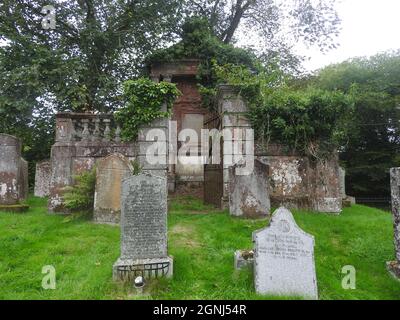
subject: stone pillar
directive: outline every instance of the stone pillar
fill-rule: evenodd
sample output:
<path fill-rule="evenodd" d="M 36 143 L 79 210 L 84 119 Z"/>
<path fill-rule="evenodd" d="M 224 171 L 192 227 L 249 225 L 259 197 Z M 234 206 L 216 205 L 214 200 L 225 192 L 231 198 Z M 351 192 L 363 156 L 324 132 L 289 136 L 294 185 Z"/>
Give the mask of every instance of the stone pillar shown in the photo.
<path fill-rule="evenodd" d="M 143 171 L 162 178 L 167 178 L 168 166 L 168 146 L 169 124 L 169 119 L 159 119 L 154 121 L 149 126 L 144 126 L 139 130 L 138 139 L 138 146 L 137 159 Z"/>
<path fill-rule="evenodd" d="M 21 143 L 18 138 L 5 134 L 0 134 L 0 205 L 11 205 L 18 204 L 20 197 L 21 199 L 20 176 Z"/>
<path fill-rule="evenodd" d="M 72 178 L 73 173 L 72 166 L 72 159 L 75 153 L 75 147 L 71 145 L 65 144 L 67 145 L 54 145 L 51 150 L 51 166 L 50 193 L 48 207 L 50 213 L 59 213 L 66 214 L 65 209 L 63 205 L 63 189 L 67 186 L 72 184 Z"/>
<path fill-rule="evenodd" d="M 223 136 L 222 158 L 223 166 L 223 181 L 224 185 L 223 192 L 223 196 L 221 200 L 221 207 L 224 209 L 229 207 L 229 168 L 232 166 L 241 162 L 240 155 L 246 154 L 249 150 L 246 151 L 246 146 L 254 145 L 254 136 L 250 122 L 246 116 L 248 109 L 246 104 L 242 98 L 235 90 L 234 86 L 223 85 L 219 87 L 217 100 L 218 106 L 218 112 L 222 121 L 221 127 Z"/>
<path fill-rule="evenodd" d="M 72 160 L 75 154 L 75 147 L 72 136 L 74 131 L 73 123 L 69 114 L 58 114 L 56 118 L 56 141 L 51 150 L 51 166 L 50 191 L 48 209 L 50 213 L 66 213 L 63 204 L 62 193 L 63 195 L 63 188 L 72 184 L 72 178 L 73 174 L 72 169 Z"/>

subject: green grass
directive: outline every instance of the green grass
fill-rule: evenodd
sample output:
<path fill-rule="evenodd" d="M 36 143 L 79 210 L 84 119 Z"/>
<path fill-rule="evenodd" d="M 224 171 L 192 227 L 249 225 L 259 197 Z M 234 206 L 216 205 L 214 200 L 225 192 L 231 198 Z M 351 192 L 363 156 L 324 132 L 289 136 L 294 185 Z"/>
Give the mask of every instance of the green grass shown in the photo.
<path fill-rule="evenodd" d="M 0 299 L 138 299 L 128 285 L 112 283 L 112 266 L 119 255 L 119 227 L 95 225 L 83 218 L 73 219 L 46 214 L 46 200 L 30 198 L 28 203 L 32 208 L 25 214 L 0 213 Z M 233 252 L 238 249 L 250 249 L 252 232 L 265 226 L 266 220 L 244 220 L 230 217 L 227 212 L 218 211 L 191 197 L 171 201 L 169 213 L 169 253 L 174 256 L 174 279 L 152 283 L 150 293 L 141 299 L 267 299 L 254 294 L 252 270 L 233 271 Z M 315 254 L 319 293 L 321 299 L 400 299 L 400 283 L 392 278 L 386 270 L 385 262 L 394 259 L 392 219 L 390 214 L 376 209 L 360 206 L 345 209 L 341 216 L 335 216 L 295 211 L 295 218 L 301 228 L 315 236 L 316 243 Z M 341 286 L 342 277 L 341 270 L 344 265 L 353 265 L 357 271 L 357 290 L 344 290 Z M 45 290 L 41 288 L 42 277 L 41 270 L 44 265 L 53 265 L 57 272 L 57 290 Z"/>

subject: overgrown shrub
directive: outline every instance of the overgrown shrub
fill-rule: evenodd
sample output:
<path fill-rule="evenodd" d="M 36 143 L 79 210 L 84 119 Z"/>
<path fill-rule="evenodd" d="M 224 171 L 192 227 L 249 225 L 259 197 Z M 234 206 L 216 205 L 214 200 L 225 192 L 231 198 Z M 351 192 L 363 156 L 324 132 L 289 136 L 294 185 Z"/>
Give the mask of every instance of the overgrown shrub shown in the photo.
<path fill-rule="evenodd" d="M 95 168 L 91 170 L 83 173 L 74 177 L 75 181 L 75 185 L 64 188 L 64 203 L 65 207 L 73 212 L 83 212 L 90 213 L 93 211 L 94 203 L 94 199 L 96 179 L 96 170 Z"/>

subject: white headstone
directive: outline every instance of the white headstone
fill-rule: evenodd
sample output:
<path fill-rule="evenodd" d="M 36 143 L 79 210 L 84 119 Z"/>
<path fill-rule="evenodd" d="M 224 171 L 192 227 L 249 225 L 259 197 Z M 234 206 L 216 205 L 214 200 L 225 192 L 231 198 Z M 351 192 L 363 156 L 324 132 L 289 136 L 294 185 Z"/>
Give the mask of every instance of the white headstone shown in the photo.
<path fill-rule="evenodd" d="M 316 276 L 314 256 L 314 237 L 306 233 L 298 227 L 290 211 L 282 207 L 275 212 L 272 218 L 270 226 L 266 228 L 253 233 L 253 240 L 255 244 L 255 261 L 254 265 L 255 275 L 255 286 L 257 294 L 275 296 L 289 296 L 302 297 L 308 299 L 318 299 L 317 281 Z"/>

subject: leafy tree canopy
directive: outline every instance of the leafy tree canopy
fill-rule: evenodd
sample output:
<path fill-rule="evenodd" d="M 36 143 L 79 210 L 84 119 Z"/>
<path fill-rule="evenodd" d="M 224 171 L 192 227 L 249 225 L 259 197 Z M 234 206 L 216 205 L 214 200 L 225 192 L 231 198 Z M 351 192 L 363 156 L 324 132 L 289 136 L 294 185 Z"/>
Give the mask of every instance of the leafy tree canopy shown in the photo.
<path fill-rule="evenodd" d="M 337 65 L 330 66 L 324 69 L 311 81 L 321 88 L 331 90 L 339 90 L 345 93 L 349 93 L 354 97 L 355 105 L 355 111 L 347 142 L 343 147 L 341 157 L 347 169 L 348 177 L 349 193 L 358 196 L 372 197 L 389 196 L 389 168 L 400 166 L 400 52 L 391 52 L 376 55 L 370 58 L 361 58 L 353 59 Z"/>

